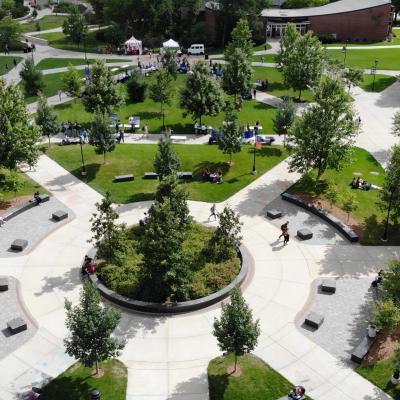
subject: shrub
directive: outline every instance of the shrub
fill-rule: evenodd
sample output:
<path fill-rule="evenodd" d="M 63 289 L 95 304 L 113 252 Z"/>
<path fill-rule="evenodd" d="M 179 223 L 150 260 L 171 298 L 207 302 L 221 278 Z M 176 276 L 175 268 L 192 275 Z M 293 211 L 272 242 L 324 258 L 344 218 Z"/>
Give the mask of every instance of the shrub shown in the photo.
<path fill-rule="evenodd" d="M 334 34 L 328 33 L 322 33 L 317 35 L 318 39 L 324 44 L 328 44 L 336 42 L 336 39 Z"/>
<path fill-rule="evenodd" d="M 127 90 L 130 101 L 134 103 L 139 103 L 144 101 L 145 99 L 145 94 L 147 86 L 147 84 L 143 78 L 136 73 L 131 76 L 127 83 Z"/>
<path fill-rule="evenodd" d="M 67 3 L 63 2 L 61 2 L 58 4 L 53 8 L 53 12 L 56 13 L 70 13 L 72 12 L 74 8 L 74 4 Z"/>

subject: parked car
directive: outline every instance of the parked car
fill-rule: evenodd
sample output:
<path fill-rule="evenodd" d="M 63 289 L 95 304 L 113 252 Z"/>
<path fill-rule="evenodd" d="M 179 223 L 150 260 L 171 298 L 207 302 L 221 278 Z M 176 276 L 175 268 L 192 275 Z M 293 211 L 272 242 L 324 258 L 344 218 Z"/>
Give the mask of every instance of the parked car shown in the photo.
<path fill-rule="evenodd" d="M 187 53 L 189 55 L 204 55 L 205 53 L 205 49 L 204 44 L 193 44 L 188 48 Z"/>

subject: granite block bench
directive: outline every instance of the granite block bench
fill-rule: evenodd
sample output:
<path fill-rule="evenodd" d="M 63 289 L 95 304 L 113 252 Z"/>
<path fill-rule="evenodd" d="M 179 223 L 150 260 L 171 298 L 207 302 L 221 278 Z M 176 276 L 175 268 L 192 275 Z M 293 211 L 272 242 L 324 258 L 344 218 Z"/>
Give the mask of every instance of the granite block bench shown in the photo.
<path fill-rule="evenodd" d="M 270 209 L 272 210 L 267 210 L 267 217 L 269 217 L 271 219 L 276 219 L 282 217 L 282 211 L 274 209 Z"/>
<path fill-rule="evenodd" d="M 325 279 L 327 280 L 323 280 L 321 284 L 321 291 L 324 292 L 331 293 L 335 293 L 336 291 L 336 281 L 331 279 Z"/>
<path fill-rule="evenodd" d="M 310 312 L 306 317 L 304 323 L 309 326 L 313 328 L 318 329 L 322 324 L 324 320 L 324 316 L 320 314 L 314 312 Z"/>
<path fill-rule="evenodd" d="M 375 340 L 375 338 L 371 338 L 367 335 L 365 335 L 365 336 L 360 343 L 352 353 L 351 356 L 351 360 L 357 363 L 361 363 L 362 360 L 368 352 Z"/>
<path fill-rule="evenodd" d="M 184 172 L 177 172 L 177 178 L 180 179 L 192 179 L 193 177 L 193 173 L 191 172 L 186 171 Z"/>
<path fill-rule="evenodd" d="M 11 245 L 11 250 L 18 251 L 23 251 L 28 245 L 28 241 L 23 239 L 17 239 L 13 241 Z"/>
<path fill-rule="evenodd" d="M 68 212 L 62 210 L 58 210 L 52 214 L 52 219 L 59 222 L 60 221 L 68 218 Z"/>
<path fill-rule="evenodd" d="M 39 195 L 39 200 L 40 198 L 41 203 L 46 202 L 50 200 L 50 196 L 47 194 L 41 194 L 43 195 Z"/>
<path fill-rule="evenodd" d="M 12 320 L 7 322 L 7 327 L 11 334 L 13 335 L 21 332 L 27 330 L 27 324 L 23 318 L 22 317 L 18 317 L 13 319 Z"/>
<path fill-rule="evenodd" d="M 134 179 L 134 175 L 132 174 L 127 174 L 123 175 L 115 176 L 113 181 L 119 183 L 117 182 L 122 182 L 133 181 Z"/>
<path fill-rule="evenodd" d="M 154 172 L 145 172 L 143 176 L 143 179 L 158 179 L 158 174 Z"/>
<path fill-rule="evenodd" d="M 313 233 L 310 230 L 306 228 L 303 228 L 297 231 L 297 236 L 302 240 L 308 240 L 312 238 L 313 237 Z"/>
<path fill-rule="evenodd" d="M 8 278 L 0 278 L 0 292 L 7 291 L 9 286 L 9 283 Z"/>

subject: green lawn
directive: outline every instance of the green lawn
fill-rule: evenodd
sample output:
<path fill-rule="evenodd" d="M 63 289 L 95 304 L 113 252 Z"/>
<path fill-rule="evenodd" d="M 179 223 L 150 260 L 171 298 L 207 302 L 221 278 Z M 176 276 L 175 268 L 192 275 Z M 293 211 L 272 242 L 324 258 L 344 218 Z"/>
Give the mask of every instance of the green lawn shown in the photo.
<path fill-rule="evenodd" d="M 14 68 L 13 60 L 15 59 L 17 62 L 18 64 L 22 59 L 22 57 L 6 56 L 0 56 L 0 76 L 3 75 L 13 68 Z M 8 68 L 7 70 L 6 68 L 6 64 Z"/>
<path fill-rule="evenodd" d="M 77 363 L 72 366 L 67 370 L 51 381 L 44 389 L 44 396 L 46 400 L 88 400 L 92 390 L 96 388 L 101 394 L 101 398 L 105 400 L 125 400 L 127 384 L 127 370 L 123 363 L 117 360 L 111 360 L 99 364 L 105 375 L 100 378 L 93 378 L 91 375 L 92 368 L 86 368 Z"/>
<path fill-rule="evenodd" d="M 275 59 L 276 55 L 274 54 L 267 54 L 263 55 L 254 55 L 251 57 L 251 61 L 254 62 L 274 63 L 276 62 Z"/>
<path fill-rule="evenodd" d="M 23 33 L 30 32 L 38 32 L 46 30 L 53 29 L 60 27 L 61 27 L 64 21 L 67 17 L 65 16 L 46 15 L 37 21 L 33 21 L 25 24 L 21 24 L 22 31 Z M 37 23 L 38 21 L 40 27 L 40 31 L 37 30 Z"/>
<path fill-rule="evenodd" d="M 393 372 L 394 356 L 388 358 L 378 362 L 374 365 L 366 366 L 362 365 L 357 367 L 356 370 L 359 374 L 383 390 L 395 399 L 400 399 L 400 385 L 393 386 L 390 381 Z"/>
<path fill-rule="evenodd" d="M 329 47 L 335 47 L 347 45 L 348 46 L 367 46 L 365 47 L 372 46 L 387 46 L 400 45 L 400 29 L 393 28 L 394 33 L 398 36 L 392 38 L 394 39 L 390 42 L 383 41 L 377 42 L 345 42 L 347 43 L 341 42 L 329 44 L 324 45 L 324 46 Z"/>
<path fill-rule="evenodd" d="M 117 110 L 113 110 L 118 116 L 121 121 L 127 123 L 127 118 L 131 115 L 135 115 L 140 117 L 142 126 L 147 123 L 150 133 L 158 133 L 162 128 L 162 120 L 159 115 L 160 111 L 160 105 L 148 98 L 143 103 L 128 103 Z M 193 119 L 189 116 L 183 117 L 182 112 L 179 106 L 179 91 L 183 84 L 186 77 L 185 75 L 179 75 L 175 85 L 175 95 L 170 106 L 166 106 L 165 113 L 165 124 L 169 127 L 177 134 L 186 134 L 193 133 Z M 275 109 L 264 104 L 253 100 L 246 100 L 243 104 L 242 108 L 239 114 L 239 123 L 243 125 L 248 122 L 251 124 L 258 120 L 262 126 L 264 134 L 272 134 L 272 120 L 275 114 Z M 92 120 L 91 114 L 85 112 L 81 103 L 78 99 L 78 101 L 58 105 L 54 108 L 58 115 L 59 121 L 65 121 L 69 120 L 81 122 L 87 122 Z M 214 117 L 203 117 L 202 122 L 218 128 L 222 123 L 225 114 L 221 113 Z M 146 78 L 150 83 L 154 77 Z"/>
<path fill-rule="evenodd" d="M 307 193 L 325 199 L 325 192 L 329 183 L 334 182 L 338 187 L 339 193 L 343 193 L 347 189 L 354 193 L 359 207 L 352 213 L 352 217 L 356 219 L 360 224 L 364 233 L 363 244 L 368 244 L 377 245 L 381 244 L 380 238 L 383 232 L 386 213 L 378 208 L 377 203 L 379 196 L 379 190 L 371 190 L 367 191 L 359 190 L 351 190 L 349 185 L 353 177 L 358 177 L 353 173 L 360 173 L 362 178 L 375 185 L 382 186 L 384 179 L 384 170 L 371 154 L 365 150 L 360 148 L 354 148 L 353 160 L 340 171 L 328 170 L 323 174 L 321 184 L 316 187 L 315 182 L 311 177 L 315 177 L 315 173 L 307 174 L 287 190 L 291 193 Z M 400 237 L 398 227 L 389 227 L 389 244 L 400 244 Z M 341 208 L 341 201 L 335 203 Z M 370 173 L 377 171 L 378 175 Z"/>
<path fill-rule="evenodd" d="M 88 184 L 103 195 L 109 190 L 112 195 L 113 201 L 117 203 L 126 203 L 151 199 L 157 185 L 157 180 L 142 180 L 143 172 L 154 171 L 153 162 L 157 149 L 157 145 L 127 144 L 117 145 L 115 152 L 107 154 L 108 165 L 103 165 L 103 155 L 96 155 L 92 146 L 84 145 L 84 157 L 88 173 L 86 180 Z M 182 182 L 189 191 L 190 199 L 202 201 L 217 202 L 225 200 L 257 178 L 250 173 L 253 161 L 253 146 L 244 145 L 241 152 L 233 156 L 234 167 L 228 167 L 229 157 L 221 152 L 216 145 L 174 145 L 174 148 L 181 160 L 181 171 L 193 171 L 194 176 L 192 181 Z M 80 178 L 80 168 L 81 162 L 79 146 L 54 146 L 48 151 L 48 155 L 70 172 Z M 287 154 L 283 148 L 278 146 L 265 146 L 256 153 L 256 166 L 259 176 L 286 158 Z M 223 175 L 223 183 L 215 184 L 203 180 L 201 172 L 206 165 L 213 171 L 221 168 Z M 112 182 L 114 176 L 132 172 L 135 176 L 134 182 L 116 183 Z"/>
<path fill-rule="evenodd" d="M 247 354 L 238 358 L 238 362 L 241 370 L 241 375 L 236 377 L 228 374 L 226 369 L 234 362 L 234 358 L 231 354 L 224 357 L 218 357 L 210 361 L 208 368 L 208 377 L 210 400 L 276 400 L 288 394 L 294 385 L 289 382 L 281 375 L 257 357 Z"/>
<path fill-rule="evenodd" d="M 363 68 L 367 69 L 374 65 L 374 59 L 378 60 L 377 69 L 384 70 L 400 70 L 400 49 L 392 49 L 385 48 L 381 49 L 361 50 L 347 50 L 346 62 L 346 66 L 353 67 Z M 342 62 L 344 61 L 344 53 L 340 50 L 329 50 L 328 48 L 327 53 L 329 57 L 339 60 Z"/>
<path fill-rule="evenodd" d="M 48 40 L 49 46 L 60 49 L 67 50 L 84 52 L 84 48 L 83 44 L 78 45 L 70 42 L 65 35 L 61 32 L 54 32 L 50 33 L 40 34 L 34 35 L 39 38 Z M 101 49 L 105 47 L 106 44 L 97 40 L 95 36 L 97 30 L 93 31 L 89 31 L 86 40 L 86 51 L 89 53 L 101 53 Z"/>
<path fill-rule="evenodd" d="M 283 84 L 283 80 L 282 73 L 278 69 L 269 67 L 253 67 L 254 75 L 254 81 L 259 80 L 268 80 L 268 86 L 267 93 L 278 97 L 287 96 L 297 99 L 298 95 L 298 92 L 294 92 L 293 89 L 287 87 Z M 310 90 L 306 90 L 302 92 L 302 100 L 311 101 L 314 99 Z"/>
<path fill-rule="evenodd" d="M 253 47 L 253 51 L 260 51 L 267 50 L 271 49 L 271 45 L 267 43 L 264 43 Z M 266 45 L 266 49 L 265 47 Z"/>
<path fill-rule="evenodd" d="M 375 86 L 373 91 L 373 75 L 369 74 L 364 74 L 364 80 L 359 86 L 364 90 L 370 92 L 374 91 L 375 92 L 381 92 L 391 85 L 397 81 L 397 78 L 392 76 L 386 75 L 377 74 L 375 77 Z"/>
<path fill-rule="evenodd" d="M 83 59 L 68 58 L 70 59 L 62 58 L 48 58 L 40 61 L 36 66 L 39 70 L 45 70 L 49 69 L 67 67 L 71 64 L 75 66 L 85 65 L 87 60 Z M 105 59 L 106 63 L 125 62 L 129 62 L 132 60 L 126 59 Z M 91 64 L 96 60 L 92 59 L 88 59 L 89 64 Z"/>

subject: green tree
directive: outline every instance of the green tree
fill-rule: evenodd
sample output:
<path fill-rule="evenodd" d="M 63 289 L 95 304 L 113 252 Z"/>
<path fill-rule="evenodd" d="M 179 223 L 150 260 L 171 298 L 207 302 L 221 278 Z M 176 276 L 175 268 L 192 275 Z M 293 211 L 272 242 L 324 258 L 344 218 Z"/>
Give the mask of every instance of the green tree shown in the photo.
<path fill-rule="evenodd" d="M 348 86 L 348 91 L 350 91 L 351 87 L 359 85 L 364 79 L 364 72 L 362 69 L 354 68 L 349 68 L 344 71 L 342 75 L 346 82 L 347 88 Z"/>
<path fill-rule="evenodd" d="M 222 304 L 222 311 L 220 319 L 215 318 L 213 328 L 213 335 L 217 338 L 219 350 L 233 353 L 235 356 L 234 372 L 236 371 L 237 363 L 237 357 L 252 351 L 257 344 L 258 338 L 260 334 L 259 319 L 254 322 L 252 312 L 248 305 L 244 299 L 239 288 L 234 288 L 231 293 L 231 302 L 226 304 Z"/>
<path fill-rule="evenodd" d="M 224 95 L 218 82 L 214 79 L 210 77 L 208 64 L 200 61 L 195 63 L 192 69 L 193 74 L 187 74 L 186 84 L 182 90 L 180 96 L 180 105 L 187 113 L 192 114 L 194 120 L 199 119 L 201 125 L 203 115 L 212 116 L 216 116 L 221 110 L 224 104 Z"/>
<path fill-rule="evenodd" d="M 346 191 L 342 193 L 341 199 L 342 203 L 342 209 L 347 213 L 348 217 L 347 216 L 347 221 L 349 220 L 350 214 L 358 208 L 358 204 L 356 196 L 352 191 L 348 190 L 346 190 Z"/>
<path fill-rule="evenodd" d="M 357 125 L 354 121 L 354 115 L 350 97 L 345 91 L 343 83 L 330 77 L 322 79 L 315 93 L 315 104 L 309 107 L 293 125 L 289 137 L 292 153 L 290 164 L 290 170 L 305 173 L 314 168 L 317 170 L 316 180 L 318 181 L 327 168 L 339 170 L 342 166 L 344 161 L 349 159 L 352 149 L 353 140 L 357 132 Z"/>
<path fill-rule="evenodd" d="M 120 321 L 120 312 L 106 304 L 103 306 L 101 299 L 96 287 L 89 279 L 85 279 L 83 283 L 83 287 L 81 291 L 79 305 L 73 307 L 71 302 L 65 299 L 66 319 L 66 325 L 69 331 L 69 335 L 64 340 L 64 344 L 66 349 L 66 353 L 80 361 L 86 367 L 96 366 L 96 376 L 99 372 L 99 362 L 104 361 L 119 356 L 119 351 L 124 348 L 125 343 L 111 336 Z"/>
<path fill-rule="evenodd" d="M 145 96 L 147 87 L 147 83 L 143 76 L 138 74 L 139 73 L 132 73 L 130 78 L 127 82 L 126 85 L 129 98 L 130 102 L 137 103 L 142 102 L 145 100 Z"/>
<path fill-rule="evenodd" d="M 244 52 L 240 49 L 235 48 L 232 55 L 227 59 L 228 63 L 225 67 L 222 82 L 222 86 L 225 91 L 229 94 L 238 97 L 238 96 L 247 92 L 251 89 L 252 85 L 253 70 L 250 63 L 247 58 Z"/>
<path fill-rule="evenodd" d="M 291 24 L 280 43 L 284 46 L 280 51 L 277 57 L 279 68 L 281 70 L 285 84 L 293 88 L 294 90 L 299 91 L 299 98 L 300 100 L 302 91 L 317 84 L 321 76 L 324 65 L 324 61 L 325 55 L 322 47 L 317 37 L 314 36 L 312 32 L 307 32 L 303 37 L 299 34 L 296 35 Z M 288 42 L 294 39 L 294 42 L 290 43 Z"/>
<path fill-rule="evenodd" d="M 80 97 L 82 92 L 82 82 L 81 77 L 79 73 L 75 67 L 71 64 L 69 64 L 67 72 L 62 76 L 62 90 L 68 95 L 75 98 L 75 99 Z"/>
<path fill-rule="evenodd" d="M 165 132 L 165 114 L 164 109 L 165 105 L 170 105 L 172 100 L 173 94 L 173 78 L 170 73 L 166 69 L 162 68 L 155 73 L 154 81 L 149 87 L 150 98 L 154 101 L 160 103 L 160 111 L 162 118 L 163 128 L 163 132 Z"/>
<path fill-rule="evenodd" d="M 173 49 L 164 49 L 163 53 L 161 57 L 161 62 L 163 69 L 165 69 L 174 80 L 177 78 L 178 68 L 176 60 L 176 51 Z"/>
<path fill-rule="evenodd" d="M 104 60 L 96 60 L 93 64 L 91 70 L 91 78 L 82 95 L 82 102 L 87 112 L 93 113 L 99 110 L 103 114 L 110 113 L 113 108 L 118 108 L 124 104 L 124 97 L 120 85 L 117 85 L 114 80 L 111 72 L 107 67 Z"/>
<path fill-rule="evenodd" d="M 284 146 L 286 146 L 286 136 L 288 133 L 294 122 L 296 113 L 296 108 L 293 101 L 289 98 L 285 97 L 283 102 L 281 106 L 277 110 L 275 114 L 275 118 L 273 120 L 273 127 L 276 134 L 280 135 L 284 135 Z"/>
<path fill-rule="evenodd" d="M 140 243 L 140 249 L 143 256 L 143 269 L 144 287 L 149 289 L 147 297 L 152 301 L 163 302 L 172 297 L 178 301 L 187 299 L 187 292 L 186 288 L 189 281 L 190 270 L 187 266 L 187 262 L 185 254 L 182 249 L 182 244 L 184 240 L 186 229 L 181 226 L 179 217 L 175 212 L 169 198 L 164 198 L 162 202 L 156 202 L 150 208 L 146 219 L 145 230 Z"/>
<path fill-rule="evenodd" d="M 91 134 L 93 141 L 93 145 L 95 149 L 96 154 L 103 154 L 104 164 L 106 163 L 106 153 L 114 151 L 116 143 L 115 137 L 113 129 L 109 125 L 109 119 L 102 113 L 97 111 L 94 116 L 94 119 L 91 126 L 92 127 Z"/>
<path fill-rule="evenodd" d="M 232 166 L 232 154 L 240 152 L 242 147 L 242 136 L 241 129 L 238 123 L 238 115 L 236 111 L 230 103 L 226 108 L 223 132 L 222 136 L 218 138 L 218 145 L 224 154 L 228 154 L 230 158 L 229 165 Z"/>
<path fill-rule="evenodd" d="M 400 137 L 400 112 L 396 112 L 394 115 L 393 119 L 393 123 L 392 132 L 393 134 Z"/>
<path fill-rule="evenodd" d="M 324 5 L 329 3 L 329 0 L 287 0 L 284 5 L 285 8 L 300 8 L 315 7 Z"/>
<path fill-rule="evenodd" d="M 254 44 L 252 40 L 252 34 L 247 20 L 243 18 L 237 22 L 235 27 L 231 33 L 231 42 L 227 46 L 225 50 L 225 57 L 229 59 L 229 58 L 234 57 L 235 49 L 241 49 L 246 56 L 246 57 L 250 57 L 253 52 L 253 48 Z"/>
<path fill-rule="evenodd" d="M 387 212 L 390 202 L 391 204 L 390 220 L 396 224 L 400 216 L 400 154 L 400 145 L 396 145 L 392 147 L 390 159 L 386 169 L 386 171 L 384 179 L 383 190 L 380 191 L 378 204 L 380 208 L 383 212 Z"/>
<path fill-rule="evenodd" d="M 86 34 L 87 34 L 87 29 L 85 25 L 84 19 L 79 10 L 78 7 L 73 7 L 71 12 L 68 16 L 64 21 L 62 29 L 63 33 L 69 38 L 72 43 L 79 44 L 83 42 Z"/>
<path fill-rule="evenodd" d="M 27 58 L 24 63 L 21 71 L 20 72 L 20 76 L 22 80 L 25 94 L 28 96 L 34 96 L 38 95 L 39 91 L 42 91 L 44 87 L 43 76 L 42 72 L 35 66 L 33 61 L 29 58 Z"/>
<path fill-rule="evenodd" d="M 36 162 L 38 157 L 38 150 L 36 144 L 40 139 L 41 135 L 40 128 L 27 123 L 32 118 L 27 112 L 25 102 L 21 92 L 17 86 L 7 85 L 3 79 L 0 79 L 0 165 L 8 169 L 15 169 L 20 163 L 26 163 L 32 167 Z"/>
<path fill-rule="evenodd" d="M 373 324 L 380 329 L 384 329 L 388 331 L 392 331 L 400 326 L 400 309 L 397 305 L 396 306 L 391 298 L 379 300 L 374 304 L 372 306 Z"/>
<path fill-rule="evenodd" d="M 330 205 L 331 209 L 333 205 L 333 204 L 337 202 L 339 198 L 339 191 L 338 186 L 334 183 L 330 182 L 326 191 L 325 194 L 326 199 L 329 201 Z"/>
<path fill-rule="evenodd" d="M 291 54 L 295 49 L 296 43 L 301 36 L 293 23 L 288 23 L 285 32 L 280 39 L 280 44 L 278 53 L 276 56 L 276 61 L 278 65 L 278 68 L 282 70 L 286 64 L 287 65 L 290 61 L 289 58 Z"/>
<path fill-rule="evenodd" d="M 9 191 L 14 193 L 14 198 L 18 197 L 17 196 L 17 192 L 21 190 L 25 184 L 17 170 L 11 170 L 9 174 L 7 175 L 3 186 L 6 191 Z"/>
<path fill-rule="evenodd" d="M 42 135 L 48 136 L 49 148 L 50 146 L 50 137 L 59 133 L 60 129 L 57 118 L 57 116 L 53 109 L 48 105 L 47 100 L 43 95 L 40 95 L 35 120 L 37 125 L 41 127 Z"/>
<path fill-rule="evenodd" d="M 172 147 L 172 143 L 170 138 L 168 134 L 164 134 L 160 139 L 158 143 L 158 151 L 155 156 L 154 162 L 154 166 L 155 170 L 161 179 L 169 175 L 175 175 L 178 170 L 180 166 L 180 161 L 177 155 L 174 151 Z"/>
<path fill-rule="evenodd" d="M 382 274 L 382 287 L 385 297 L 392 299 L 396 306 L 400 308 L 400 260 L 394 259 L 389 261 L 387 266 Z"/>
<path fill-rule="evenodd" d="M 214 232 L 209 242 L 208 251 L 211 259 L 216 262 L 222 262 L 231 259 L 237 252 L 238 247 L 240 244 L 242 239 L 241 232 L 241 228 L 240 215 L 228 206 L 225 206 L 222 212 L 218 214 L 219 224 L 217 228 Z"/>
<path fill-rule="evenodd" d="M 17 43 L 20 39 L 21 34 L 22 30 L 21 26 L 18 22 L 13 20 L 11 16 L 6 16 L 0 20 L 0 43 L 1 49 L 4 49 L 6 45 L 10 48 L 13 44 Z"/>

